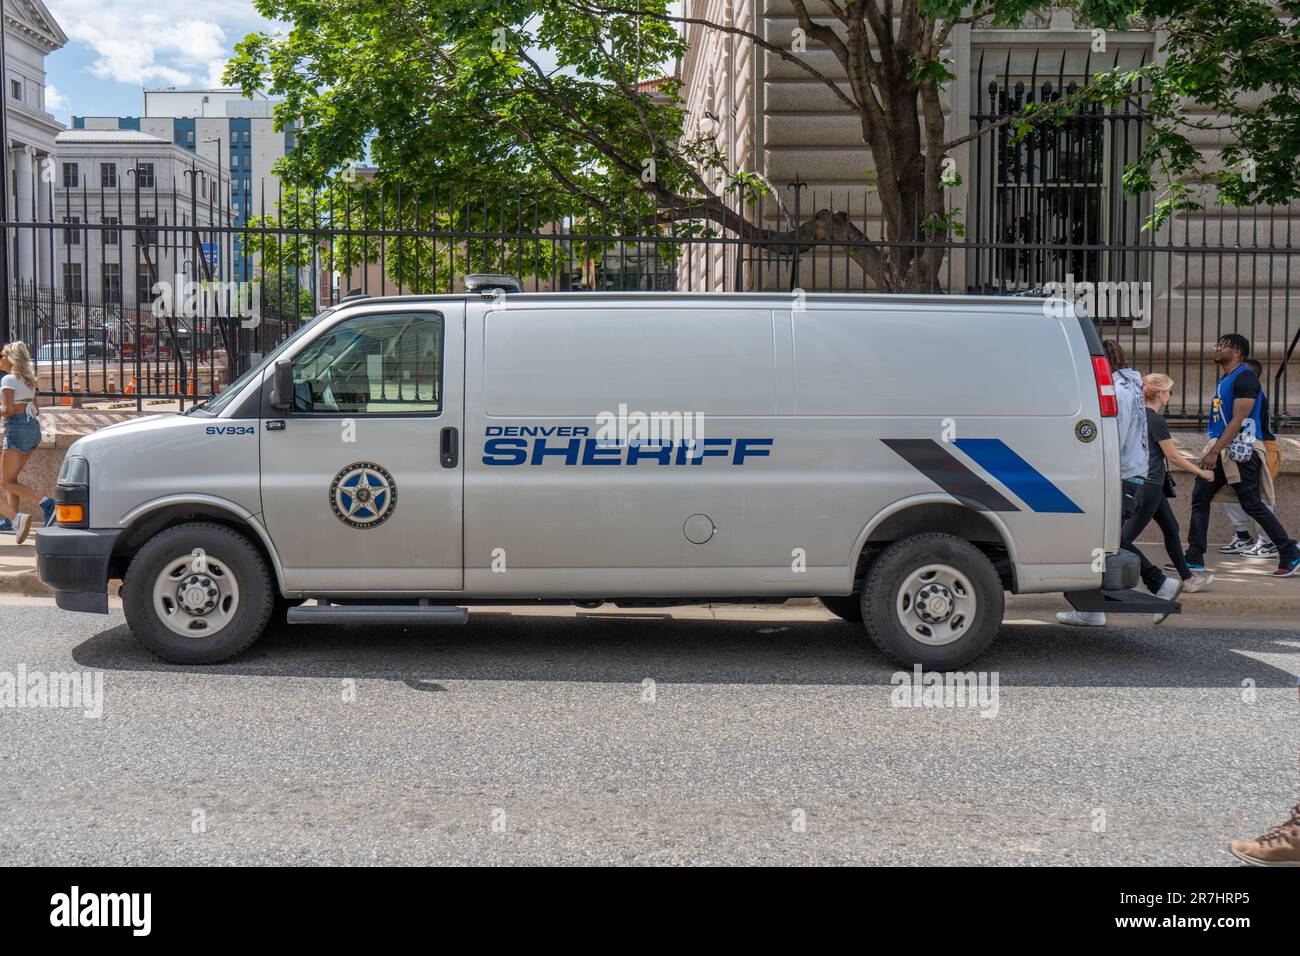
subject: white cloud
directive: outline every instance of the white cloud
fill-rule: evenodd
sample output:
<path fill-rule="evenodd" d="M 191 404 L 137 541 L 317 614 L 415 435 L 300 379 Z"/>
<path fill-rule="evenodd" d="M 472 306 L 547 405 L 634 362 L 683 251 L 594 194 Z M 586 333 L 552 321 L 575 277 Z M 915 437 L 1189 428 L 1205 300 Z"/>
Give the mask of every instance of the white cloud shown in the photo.
<path fill-rule="evenodd" d="M 62 110 L 67 105 L 65 99 L 55 86 L 51 84 L 47 84 L 45 88 L 45 109 L 50 112 Z"/>
<path fill-rule="evenodd" d="M 96 77 L 129 84 L 153 87 L 219 84 L 222 71 L 235 43 L 248 33 L 269 28 L 270 23 L 259 16 L 248 0 L 186 0 L 183 19 L 174 18 L 154 0 L 48 0 L 49 9 L 72 40 L 89 48 L 97 57 L 87 69 Z"/>

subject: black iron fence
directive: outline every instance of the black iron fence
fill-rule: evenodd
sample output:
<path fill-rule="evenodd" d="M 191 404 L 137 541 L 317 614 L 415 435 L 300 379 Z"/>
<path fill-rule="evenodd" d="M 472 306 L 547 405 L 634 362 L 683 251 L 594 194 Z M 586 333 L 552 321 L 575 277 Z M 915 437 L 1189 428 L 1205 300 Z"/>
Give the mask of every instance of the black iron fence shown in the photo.
<path fill-rule="evenodd" d="M 650 207 L 643 198 L 602 205 L 539 201 L 496 185 L 404 195 L 367 182 L 345 190 L 260 196 L 209 187 L 198 175 L 148 188 L 51 189 L 47 219 L 8 222 L 10 335 L 27 342 L 36 359 L 42 392 L 66 402 L 194 401 L 213 394 L 316 312 L 348 295 L 433 294 L 461 291 L 466 273 L 501 272 L 521 276 L 526 291 L 611 290 L 720 291 L 913 291 L 985 295 L 1058 291 L 1086 301 L 1105 335 L 1121 340 L 1142 371 L 1165 371 L 1178 381 L 1171 418 L 1204 419 L 1215 376 L 1209 349 L 1223 332 L 1240 331 L 1254 342 L 1278 420 L 1300 416 L 1300 398 L 1286 369 L 1300 336 L 1300 250 L 1294 242 L 1294 210 L 1210 208 L 1152 231 L 1140 229 L 1141 203 L 1102 192 L 1091 199 L 1053 197 L 1054 181 L 1078 165 L 1082 184 L 1091 183 L 1092 132 L 1059 133 L 1084 143 L 1045 161 L 1045 141 L 1026 152 L 1014 143 L 988 139 L 997 176 L 975 177 L 953 218 L 964 227 L 905 241 L 891 236 L 870 190 L 829 190 L 801 183 L 772 184 L 766 195 L 731 207 L 742 218 L 731 226 Z M 905 284 L 881 264 L 917 249 L 940 249 L 942 263 L 923 284 Z M 1035 196 L 1003 190 L 1021 179 L 1049 187 Z M 1120 205 L 1133 214 L 1117 226 Z"/>

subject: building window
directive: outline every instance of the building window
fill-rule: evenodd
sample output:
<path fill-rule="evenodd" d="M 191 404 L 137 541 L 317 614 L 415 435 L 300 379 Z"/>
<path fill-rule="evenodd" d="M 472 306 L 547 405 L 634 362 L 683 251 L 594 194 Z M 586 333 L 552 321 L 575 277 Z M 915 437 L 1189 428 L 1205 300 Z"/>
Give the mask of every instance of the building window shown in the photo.
<path fill-rule="evenodd" d="M 11 96 L 13 99 L 21 101 L 23 98 L 23 89 L 21 81 L 16 79 L 11 81 Z"/>
<path fill-rule="evenodd" d="M 1004 124 L 972 144 L 968 225 L 975 248 L 966 255 L 967 289 L 981 293 L 1039 288 L 1072 277 L 1076 283 L 1141 278 L 1145 267 L 1136 252 L 1148 197 L 1126 195 L 1118 178 L 1127 163 L 1136 160 L 1146 140 L 1142 110 L 1114 112 L 1095 104 L 1056 122 L 1042 122 L 1024 133 Z M 1011 75 L 985 84 L 982 74 L 976 84 L 978 100 L 972 118 L 974 130 L 988 129 L 1022 109 L 1026 103 L 1049 103 L 1078 91 L 1080 81 L 1058 77 L 1040 82 Z"/>
<path fill-rule="evenodd" d="M 136 277 L 136 299 L 137 305 L 142 307 L 147 305 L 153 301 L 153 295 L 152 288 L 154 284 L 150 268 L 146 265 L 140 265 Z"/>
<path fill-rule="evenodd" d="M 83 303 L 82 267 L 80 263 L 64 262 L 62 266 L 64 301 L 71 303 Z"/>
<path fill-rule="evenodd" d="M 100 162 L 100 178 L 102 187 L 117 187 L 117 177 L 116 164 L 111 162 L 107 163 Z"/>
<path fill-rule="evenodd" d="M 63 231 L 64 239 L 64 245 L 81 245 L 81 231 L 76 228 L 68 228 Z M 63 218 L 63 222 L 71 226 L 77 226 L 81 222 L 80 217 L 72 216 Z"/>
<path fill-rule="evenodd" d="M 65 162 L 62 164 L 63 180 L 63 185 L 68 188 L 74 188 L 79 186 L 79 167 L 77 163 L 73 162 Z"/>
<path fill-rule="evenodd" d="M 103 245 L 118 245 L 119 241 L 119 230 L 115 228 L 113 229 L 106 229 L 102 231 L 103 241 Z M 111 216 L 105 216 L 103 220 L 104 224 L 115 226 L 119 224 L 119 217 Z"/>
<path fill-rule="evenodd" d="M 999 241 L 1005 244 L 997 267 L 1000 281 L 1017 287 L 1036 286 L 1065 272 L 1074 275 L 1077 281 L 1098 280 L 1098 256 L 1085 250 L 1102 242 L 1104 194 L 1104 121 L 1089 115 L 1067 119 L 1063 124 L 1041 124 L 1023 141 L 1015 141 L 1010 127 L 997 131 L 995 203 L 992 211 Z M 1043 245 L 1061 246 L 1044 250 Z"/>
<path fill-rule="evenodd" d="M 102 264 L 102 303 L 107 304 L 121 304 L 121 267 L 119 263 L 107 262 Z"/>
<path fill-rule="evenodd" d="M 137 183 L 142 188 L 153 188 L 155 184 L 153 163 L 139 163 L 137 166 Z"/>
<path fill-rule="evenodd" d="M 151 246 L 157 244 L 157 231 L 153 229 L 142 228 L 138 230 L 139 243 Z M 156 225 L 156 217 L 151 215 L 141 215 L 138 220 L 138 225 L 142 227 Z"/>
<path fill-rule="evenodd" d="M 187 145 L 192 147 L 195 143 L 195 134 L 193 130 L 187 130 L 185 136 L 185 140 Z"/>

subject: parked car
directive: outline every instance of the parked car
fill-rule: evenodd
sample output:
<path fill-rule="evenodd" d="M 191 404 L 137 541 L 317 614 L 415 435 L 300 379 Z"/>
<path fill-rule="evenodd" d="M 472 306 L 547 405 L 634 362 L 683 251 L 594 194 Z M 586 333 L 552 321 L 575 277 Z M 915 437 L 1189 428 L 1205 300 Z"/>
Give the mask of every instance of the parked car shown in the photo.
<path fill-rule="evenodd" d="M 110 360 L 117 360 L 117 349 L 110 343 L 99 341 L 71 340 L 61 340 L 40 346 L 34 358 L 38 365 L 53 364 L 71 364 L 89 361 L 93 364 Z"/>

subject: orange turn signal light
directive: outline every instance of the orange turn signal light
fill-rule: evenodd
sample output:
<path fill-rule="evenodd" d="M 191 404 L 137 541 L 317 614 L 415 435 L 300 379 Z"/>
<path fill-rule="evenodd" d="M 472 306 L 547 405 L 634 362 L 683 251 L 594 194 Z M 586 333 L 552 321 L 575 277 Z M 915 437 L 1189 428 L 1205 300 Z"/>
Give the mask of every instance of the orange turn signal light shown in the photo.
<path fill-rule="evenodd" d="M 85 521 L 85 517 L 84 506 L 80 504 L 56 504 L 56 521 L 62 524 L 79 524 Z"/>

